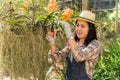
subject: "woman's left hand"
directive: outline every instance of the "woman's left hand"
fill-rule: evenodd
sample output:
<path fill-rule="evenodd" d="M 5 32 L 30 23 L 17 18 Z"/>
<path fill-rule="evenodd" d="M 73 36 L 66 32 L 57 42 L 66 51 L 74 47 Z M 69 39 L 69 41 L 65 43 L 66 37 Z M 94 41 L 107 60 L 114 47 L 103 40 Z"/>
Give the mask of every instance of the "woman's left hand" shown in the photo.
<path fill-rule="evenodd" d="M 60 21 L 59 21 L 64 29 L 67 39 L 68 38 L 72 36 L 73 36 L 70 25 L 68 22 Z"/>
<path fill-rule="evenodd" d="M 63 26 L 64 30 L 66 34 L 67 39 L 68 37 L 68 42 L 70 46 L 71 49 L 74 49 L 76 47 L 76 43 L 73 37 L 73 36 L 70 25 L 68 22 L 60 21 L 60 22 Z"/>

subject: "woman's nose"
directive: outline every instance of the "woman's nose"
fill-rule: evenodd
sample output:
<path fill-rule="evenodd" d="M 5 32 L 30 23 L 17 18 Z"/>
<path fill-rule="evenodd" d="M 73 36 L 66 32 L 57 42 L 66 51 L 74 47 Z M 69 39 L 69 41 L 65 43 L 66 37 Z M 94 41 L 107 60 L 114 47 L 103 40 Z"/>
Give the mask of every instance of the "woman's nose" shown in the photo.
<path fill-rule="evenodd" d="M 83 29 L 80 27 L 81 26 L 77 27 L 77 30 L 81 31 Z"/>

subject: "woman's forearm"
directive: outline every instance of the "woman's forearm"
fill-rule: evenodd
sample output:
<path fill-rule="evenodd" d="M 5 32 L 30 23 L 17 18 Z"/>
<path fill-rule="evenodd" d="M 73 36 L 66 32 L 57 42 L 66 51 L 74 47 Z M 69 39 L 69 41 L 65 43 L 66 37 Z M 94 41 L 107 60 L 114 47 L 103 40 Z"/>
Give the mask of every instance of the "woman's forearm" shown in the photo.
<path fill-rule="evenodd" d="M 51 44 L 53 45 L 50 45 L 52 55 L 53 53 L 54 55 L 56 48 L 55 44 Z"/>
<path fill-rule="evenodd" d="M 68 37 L 68 42 L 70 46 L 71 49 L 74 49 L 76 47 L 76 43 L 74 39 L 69 39 Z"/>

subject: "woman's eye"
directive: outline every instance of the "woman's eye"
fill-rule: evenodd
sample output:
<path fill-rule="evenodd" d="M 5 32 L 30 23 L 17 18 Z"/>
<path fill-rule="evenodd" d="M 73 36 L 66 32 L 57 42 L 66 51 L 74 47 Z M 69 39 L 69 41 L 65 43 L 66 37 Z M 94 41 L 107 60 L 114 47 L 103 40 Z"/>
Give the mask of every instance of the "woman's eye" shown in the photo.
<path fill-rule="evenodd" d="M 76 24 L 77 27 L 79 27 L 79 24 Z"/>
<path fill-rule="evenodd" d="M 83 28 L 86 26 L 82 25 L 80 26 Z"/>

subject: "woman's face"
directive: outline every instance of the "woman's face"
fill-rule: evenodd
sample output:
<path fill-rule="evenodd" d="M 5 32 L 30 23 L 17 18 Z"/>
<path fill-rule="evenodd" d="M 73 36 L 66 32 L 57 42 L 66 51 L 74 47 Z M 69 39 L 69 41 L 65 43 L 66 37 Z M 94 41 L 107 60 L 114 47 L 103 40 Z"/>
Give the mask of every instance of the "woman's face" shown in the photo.
<path fill-rule="evenodd" d="M 78 20 L 76 24 L 75 31 L 77 35 L 78 38 L 81 39 L 86 39 L 87 35 L 88 35 L 89 27 L 87 22 Z"/>

